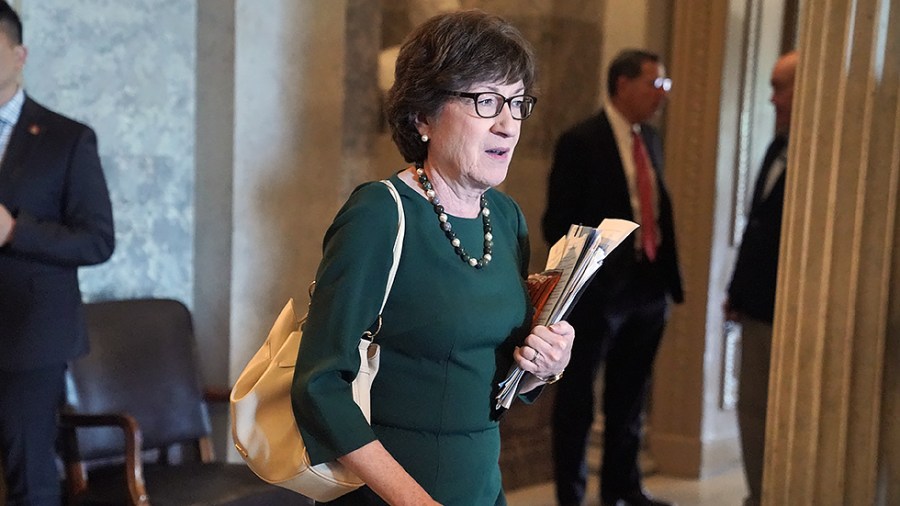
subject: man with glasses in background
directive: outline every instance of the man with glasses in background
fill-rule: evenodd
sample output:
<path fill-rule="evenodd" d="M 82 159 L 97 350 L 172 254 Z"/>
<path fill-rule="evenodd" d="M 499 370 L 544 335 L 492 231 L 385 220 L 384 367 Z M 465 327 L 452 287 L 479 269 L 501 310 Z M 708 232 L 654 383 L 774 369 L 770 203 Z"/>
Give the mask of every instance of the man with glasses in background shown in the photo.
<path fill-rule="evenodd" d="M 683 295 L 671 206 L 662 175 L 662 151 L 659 135 L 646 123 L 660 110 L 672 85 L 658 56 L 645 50 L 625 50 L 615 57 L 608 71 L 608 102 L 601 111 L 564 133 L 557 143 L 549 180 L 547 208 L 542 222 L 545 241 L 552 245 L 574 224 L 599 225 L 604 218 L 628 219 L 642 226 L 607 258 L 568 319 L 577 332 L 570 363 L 558 384 L 553 419 L 553 453 L 557 500 L 560 505 L 582 505 L 587 481 L 586 449 L 595 412 L 594 382 L 601 364 L 605 362 L 603 405 L 604 420 L 603 453 L 600 475 L 600 490 L 602 506 L 667 505 L 671 503 L 651 498 L 643 488 L 638 460 L 643 415 L 652 367 L 669 311 L 670 302 L 682 303 Z"/>

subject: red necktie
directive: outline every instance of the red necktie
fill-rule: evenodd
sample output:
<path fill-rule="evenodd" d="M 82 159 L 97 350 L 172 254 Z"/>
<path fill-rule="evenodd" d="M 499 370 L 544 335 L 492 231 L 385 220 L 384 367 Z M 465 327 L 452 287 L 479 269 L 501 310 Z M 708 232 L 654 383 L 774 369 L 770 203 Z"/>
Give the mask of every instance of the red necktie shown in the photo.
<path fill-rule="evenodd" d="M 637 132 L 632 132 L 633 148 L 633 155 L 636 173 L 636 180 L 640 203 L 642 248 L 649 261 L 655 261 L 657 249 L 657 226 L 653 202 L 652 175 L 645 147 L 641 137 Z"/>

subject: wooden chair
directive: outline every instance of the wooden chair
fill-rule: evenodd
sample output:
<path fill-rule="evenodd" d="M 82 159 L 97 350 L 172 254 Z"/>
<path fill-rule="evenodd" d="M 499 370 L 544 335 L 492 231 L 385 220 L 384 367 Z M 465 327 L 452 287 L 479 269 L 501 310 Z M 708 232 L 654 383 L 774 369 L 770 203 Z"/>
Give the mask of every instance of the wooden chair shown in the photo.
<path fill-rule="evenodd" d="M 227 392 L 205 393 L 200 387 L 191 317 L 187 307 L 174 300 L 142 299 L 85 304 L 91 352 L 70 366 L 68 388 L 69 406 L 60 417 L 63 461 L 65 465 L 67 505 L 135 505 L 174 506 L 197 505 L 313 505 L 310 499 L 263 482 L 245 466 L 215 461 L 209 436 L 211 429 L 206 400 L 227 400 Z"/>

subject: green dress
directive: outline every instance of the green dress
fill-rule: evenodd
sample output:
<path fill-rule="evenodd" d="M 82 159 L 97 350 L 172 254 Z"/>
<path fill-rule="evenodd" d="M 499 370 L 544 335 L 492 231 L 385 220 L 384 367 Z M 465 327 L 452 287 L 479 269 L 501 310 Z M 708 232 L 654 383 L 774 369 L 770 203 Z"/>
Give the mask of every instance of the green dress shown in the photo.
<path fill-rule="evenodd" d="M 349 385 L 359 368 L 357 346 L 361 334 L 375 322 L 392 260 L 391 248 L 396 236 L 397 208 L 386 187 L 377 181 L 359 186 L 336 216 L 324 239 L 324 250 L 295 373 L 293 391 L 294 412 L 313 464 L 332 460 L 377 439 L 418 483 L 443 505 L 505 505 L 498 462 L 500 447 L 498 415 L 493 406 L 498 384 L 512 363 L 512 350 L 530 331 L 531 310 L 523 280 L 527 270 L 529 250 L 524 215 L 509 196 L 492 189 L 486 193 L 493 231 L 493 259 L 484 269 L 476 269 L 461 261 L 441 229 L 432 205 L 394 175 L 391 180 L 400 193 L 406 219 L 406 233 L 398 272 L 383 315 L 383 327 L 375 341 L 381 345 L 381 367 L 372 388 L 372 426 L 367 423 L 351 396 Z M 449 217 L 454 230 L 473 257 L 481 258 L 484 231 L 481 217 L 468 219 Z M 365 488 L 337 499 L 331 504 L 384 504 Z"/>

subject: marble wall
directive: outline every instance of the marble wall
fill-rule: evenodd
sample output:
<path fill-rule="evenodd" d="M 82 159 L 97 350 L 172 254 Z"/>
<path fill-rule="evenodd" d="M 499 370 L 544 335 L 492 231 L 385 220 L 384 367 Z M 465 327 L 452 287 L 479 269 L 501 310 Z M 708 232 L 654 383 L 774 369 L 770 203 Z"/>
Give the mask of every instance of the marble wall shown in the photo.
<path fill-rule="evenodd" d="M 192 304 L 193 281 L 195 90 L 195 1 L 189 0 L 83 0 L 77 3 L 65 0 L 20 0 L 17 4 L 24 27 L 24 43 L 30 49 L 25 71 L 25 87 L 30 96 L 54 110 L 91 125 L 97 132 L 101 159 L 109 185 L 114 210 L 117 248 L 109 263 L 81 270 L 81 284 L 86 300 L 149 296 L 170 297 Z"/>

